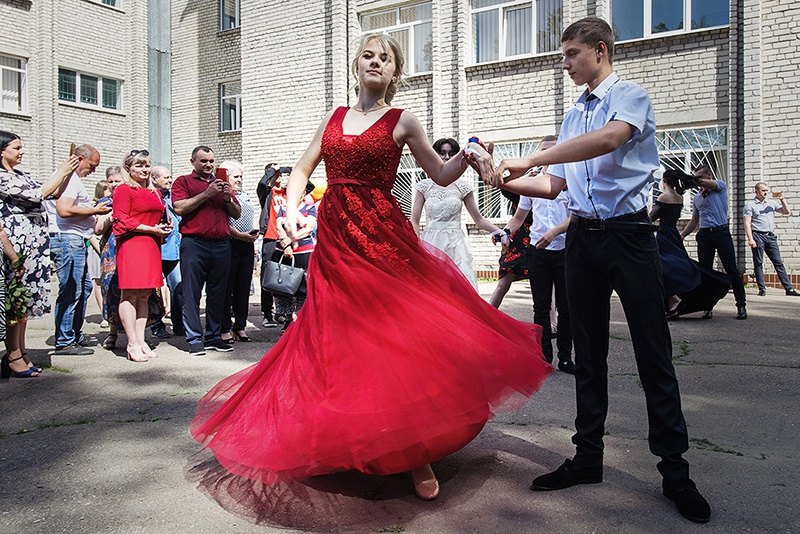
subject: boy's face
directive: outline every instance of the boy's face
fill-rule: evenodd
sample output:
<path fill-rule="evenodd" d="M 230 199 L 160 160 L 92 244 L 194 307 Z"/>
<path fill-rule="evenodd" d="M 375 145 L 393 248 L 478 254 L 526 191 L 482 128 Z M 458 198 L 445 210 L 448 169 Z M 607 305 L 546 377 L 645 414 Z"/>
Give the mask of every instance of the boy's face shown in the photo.
<path fill-rule="evenodd" d="M 601 73 L 602 57 L 598 49 L 583 43 L 576 39 L 571 39 L 562 43 L 562 50 L 563 54 L 562 69 L 567 71 L 574 83 L 579 86 L 589 83 L 599 77 Z"/>

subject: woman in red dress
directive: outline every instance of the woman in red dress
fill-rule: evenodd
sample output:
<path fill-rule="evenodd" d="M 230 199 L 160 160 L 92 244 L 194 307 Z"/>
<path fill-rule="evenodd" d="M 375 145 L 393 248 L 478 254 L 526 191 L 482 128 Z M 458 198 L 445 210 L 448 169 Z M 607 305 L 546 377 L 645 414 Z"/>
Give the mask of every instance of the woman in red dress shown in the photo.
<path fill-rule="evenodd" d="M 309 147 L 292 171 L 287 191 L 287 232 L 296 231 L 299 205 L 309 177 L 323 158 L 329 182 L 318 213 L 318 241 L 307 272 L 307 300 L 294 323 L 260 362 L 222 381 L 200 400 L 191 430 L 195 439 L 210 448 L 221 465 L 233 473 L 267 483 L 355 469 L 370 474 L 390 474 L 410 471 L 418 497 L 428 500 L 438 497 L 440 487 L 429 464 L 463 447 L 477 435 L 494 412 L 522 407 L 552 369 L 541 356 L 539 327 L 514 320 L 486 303 L 443 252 L 419 240 L 391 192 L 404 144 L 408 146 L 419 164 L 435 182 L 446 187 L 468 168 L 463 152 L 445 163 L 437 156 L 414 114 L 389 106 L 403 72 L 403 57 L 396 42 L 386 34 L 365 35 L 352 68 L 359 85 L 357 105 L 329 111 Z"/>
<path fill-rule="evenodd" d="M 113 214 L 113 232 L 117 240 L 117 271 L 121 297 L 118 313 L 128 339 L 127 354 L 129 360 L 143 362 L 158 355 L 145 343 L 144 333 L 148 315 L 148 298 L 153 288 L 161 287 L 163 281 L 160 246 L 162 239 L 171 232 L 171 223 L 162 221 L 164 207 L 160 194 L 150 182 L 150 160 L 148 151 L 133 151 L 124 159 L 125 182 L 117 187 L 114 193 Z"/>

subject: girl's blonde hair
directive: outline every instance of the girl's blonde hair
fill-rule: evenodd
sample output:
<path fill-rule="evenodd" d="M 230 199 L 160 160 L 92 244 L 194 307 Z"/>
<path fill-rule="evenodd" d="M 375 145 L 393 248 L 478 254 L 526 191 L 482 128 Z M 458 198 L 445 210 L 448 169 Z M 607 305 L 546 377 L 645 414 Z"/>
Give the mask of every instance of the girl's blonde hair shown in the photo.
<path fill-rule="evenodd" d="M 142 186 L 130 176 L 129 170 L 132 165 L 136 163 L 150 163 L 149 151 L 145 150 L 133 150 L 123 161 L 123 169 L 122 167 L 124 181 L 134 189 Z M 148 174 L 147 182 L 145 186 L 149 189 L 153 189 L 152 180 Z"/>
<path fill-rule="evenodd" d="M 386 103 L 390 104 L 398 90 L 398 87 L 402 82 L 404 74 L 404 56 L 401 48 L 398 42 L 392 37 L 384 32 L 375 32 L 363 35 L 358 42 L 357 51 L 351 65 L 351 70 L 352 74 L 356 80 L 355 90 L 357 95 L 359 90 L 358 79 L 358 62 L 366 47 L 370 41 L 375 40 L 380 44 L 384 52 L 389 52 L 393 57 L 395 65 L 395 71 L 393 79 L 388 85 L 384 99 Z"/>

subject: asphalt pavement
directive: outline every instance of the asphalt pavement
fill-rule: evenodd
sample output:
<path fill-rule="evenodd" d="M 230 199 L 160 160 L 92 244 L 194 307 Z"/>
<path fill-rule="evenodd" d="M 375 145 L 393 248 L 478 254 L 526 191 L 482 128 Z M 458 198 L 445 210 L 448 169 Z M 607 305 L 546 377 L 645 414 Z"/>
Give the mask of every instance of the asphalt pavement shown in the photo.
<path fill-rule="evenodd" d="M 800 425 L 799 300 L 772 289 L 765 298 L 748 289 L 748 321 L 736 321 L 732 294 L 719 304 L 711 321 L 696 315 L 671 323 L 674 356 L 690 438 L 691 475 L 712 506 L 711 522 L 700 526 L 685 520 L 661 493 L 656 457 L 648 452 L 644 395 L 638 380 L 627 327 L 619 302 L 613 298 L 609 368 L 610 411 L 607 424 L 604 482 L 553 492 L 532 492 L 528 488 L 532 479 L 559 466 L 573 451 L 574 377 L 555 371 L 524 409 L 497 418 L 467 447 L 433 465 L 441 483 L 441 497 L 428 503 L 415 498 L 408 474 L 381 477 L 346 472 L 298 483 L 264 486 L 229 475 L 188 435 L 196 401 L 219 380 L 259 360 L 278 338 L 277 329 L 262 329 L 256 296 L 251 299 L 251 343 L 236 342 L 234 352 L 190 357 L 184 339 L 174 337 L 158 343 L 159 358 L 146 363 L 133 363 L 124 358 L 124 336 L 114 353 L 95 346 L 92 356 L 54 356 L 52 316 L 29 322 L 29 355 L 47 368 L 39 378 L 0 380 L 0 533 L 271 533 L 275 532 L 548 533 L 800 532 Z M 517 319 L 531 320 L 530 295 L 526 283 L 514 283 L 501 309 Z M 96 304 L 92 301 L 85 330 L 91 342 L 103 341 Z M 481 294 L 488 298 L 494 284 L 481 283 Z"/>

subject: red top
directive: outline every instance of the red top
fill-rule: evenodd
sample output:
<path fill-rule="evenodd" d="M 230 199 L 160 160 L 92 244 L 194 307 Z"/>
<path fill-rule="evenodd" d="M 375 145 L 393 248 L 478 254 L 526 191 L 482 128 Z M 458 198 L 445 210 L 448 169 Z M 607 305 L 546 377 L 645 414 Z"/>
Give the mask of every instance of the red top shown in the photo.
<path fill-rule="evenodd" d="M 115 189 L 113 196 L 113 231 L 117 238 L 117 270 L 119 289 L 148 289 L 159 287 L 164 283 L 161 268 L 161 238 L 152 234 L 136 233 L 136 228 L 140 225 L 154 226 L 159 223 L 164 213 L 164 206 L 159 192 L 143 187 L 133 188 L 128 183 L 123 183 Z"/>
<path fill-rule="evenodd" d="M 179 226 L 180 233 L 185 236 L 193 236 L 208 239 L 221 239 L 230 236 L 230 228 L 226 206 L 221 192 L 204 203 L 197 209 L 192 212 L 182 216 Z M 173 184 L 172 191 L 173 206 L 179 201 L 188 199 L 198 195 L 205 191 L 214 178 L 208 179 L 201 178 L 194 170 L 191 174 L 178 177 Z M 232 201 L 238 203 L 234 195 Z"/>

